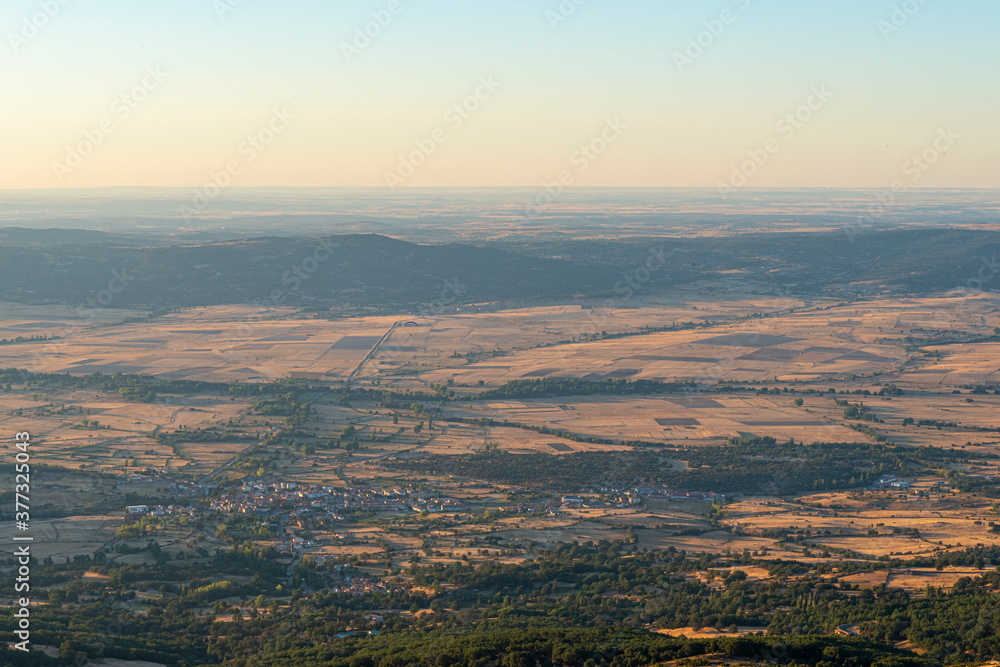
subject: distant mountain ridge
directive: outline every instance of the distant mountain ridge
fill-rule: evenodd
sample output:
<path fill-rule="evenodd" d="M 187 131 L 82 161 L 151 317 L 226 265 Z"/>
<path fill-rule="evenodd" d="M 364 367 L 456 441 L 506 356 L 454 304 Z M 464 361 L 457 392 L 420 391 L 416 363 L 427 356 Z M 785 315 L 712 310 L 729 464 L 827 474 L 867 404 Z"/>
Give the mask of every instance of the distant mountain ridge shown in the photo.
<path fill-rule="evenodd" d="M 63 230 L 12 230 L 0 243 L 0 300 L 34 304 L 57 303 L 76 305 L 97 299 L 98 305 L 153 309 L 240 303 L 301 306 L 369 308 L 407 312 L 471 303 L 516 300 L 522 303 L 542 303 L 575 298 L 584 303 L 625 305 L 621 297 L 638 291 L 648 294 L 697 281 L 739 278 L 781 294 L 922 293 L 965 287 L 993 292 L 1000 288 L 1000 232 L 939 229 L 918 229 L 863 233 L 853 237 L 842 232 L 778 233 L 721 237 L 602 240 L 524 241 L 518 239 L 479 246 L 455 244 L 423 245 L 375 234 L 346 234 L 315 238 L 268 237 L 204 243 L 135 245 L 138 239 L 99 232 Z M 652 272 L 644 269 L 655 256 Z"/>
<path fill-rule="evenodd" d="M 424 304 L 448 305 L 501 299 L 564 296 L 610 289 L 618 278 L 613 269 L 584 266 L 570 261 L 529 257 L 504 250 L 460 245 L 418 245 L 374 234 L 351 234 L 312 239 L 269 237 L 241 241 L 157 247 L 70 244 L 41 247 L 0 244 L 0 299 L 24 303 L 82 303 L 104 289 L 112 292 L 113 307 L 176 307 L 239 303 L 262 303 L 270 305 L 332 304 L 385 306 L 396 305 L 412 311 Z"/>
<path fill-rule="evenodd" d="M 0 243 L 23 246 L 84 245 L 145 245 L 151 241 L 140 237 L 93 230 L 56 228 L 40 229 L 17 227 L 0 227 Z"/>
<path fill-rule="evenodd" d="M 750 278 L 780 287 L 790 293 L 814 294 L 851 288 L 921 293 L 966 287 L 975 290 L 1000 291 L 1000 232 L 959 229 L 935 229 L 918 228 L 881 231 L 863 229 L 829 232 L 782 232 L 711 237 L 631 239 L 627 241 L 569 240 L 558 242 L 513 241 L 503 246 L 513 251 L 536 256 L 558 256 L 567 260 L 599 266 L 628 266 L 651 247 L 662 246 L 672 284 L 684 283 L 737 271 Z"/>

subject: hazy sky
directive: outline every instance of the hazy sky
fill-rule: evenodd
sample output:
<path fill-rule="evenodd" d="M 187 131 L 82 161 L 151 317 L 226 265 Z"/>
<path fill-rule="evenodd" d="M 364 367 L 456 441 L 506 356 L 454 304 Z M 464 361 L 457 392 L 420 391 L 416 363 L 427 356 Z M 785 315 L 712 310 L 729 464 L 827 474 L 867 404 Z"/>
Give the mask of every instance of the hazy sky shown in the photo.
<path fill-rule="evenodd" d="M 240 186 L 536 186 L 561 178 L 566 186 L 714 186 L 721 182 L 755 187 L 824 186 L 989 187 L 1000 187 L 1000 50 L 996 46 L 1000 6 L 996 0 L 569 0 L 298 0 L 280 3 L 261 0 L 10 0 L 0 20 L 0 107 L 5 126 L 0 135 L 0 188 L 123 186 L 204 186 L 211 177 Z M 927 150 L 927 163 L 910 161 Z"/>

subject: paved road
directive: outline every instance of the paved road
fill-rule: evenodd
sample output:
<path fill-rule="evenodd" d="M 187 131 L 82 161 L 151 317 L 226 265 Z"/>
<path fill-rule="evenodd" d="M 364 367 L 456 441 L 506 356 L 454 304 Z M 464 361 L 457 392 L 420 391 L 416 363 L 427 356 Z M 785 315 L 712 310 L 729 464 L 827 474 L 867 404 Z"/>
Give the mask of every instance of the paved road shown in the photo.
<path fill-rule="evenodd" d="M 860 635 L 855 628 L 856 628 L 856 624 L 845 624 L 837 627 L 835 632 L 844 636 L 856 636 L 860 637 Z"/>
<path fill-rule="evenodd" d="M 382 336 L 351 373 L 346 380 L 349 384 L 361 370 L 366 363 L 377 353 L 379 349 L 392 334 L 395 330 L 403 324 L 403 322 L 395 322 Z"/>
<path fill-rule="evenodd" d="M 257 441 L 229 459 L 202 478 L 201 483 L 205 483 L 220 473 L 228 468 L 236 461 L 238 457 L 255 447 L 262 444 L 267 438 L 281 430 L 280 426 L 273 428 L 264 436 Z M 401 321 L 395 323 L 385 332 L 352 372 L 347 379 L 349 383 L 361 370 L 365 364 L 377 353 L 379 349 L 398 327 L 404 323 Z M 320 394 L 308 402 L 312 404 L 324 395 Z M 173 414 L 170 421 L 173 421 Z"/>
<path fill-rule="evenodd" d="M 219 466 L 202 478 L 201 483 L 205 483 L 215 476 L 229 467 L 236 461 L 238 457 L 248 452 L 258 445 L 262 445 L 268 438 L 282 430 L 284 427 L 279 425 L 271 428 L 268 432 L 257 441 L 248 446 Z M 311 405 L 327 395 L 321 392 L 307 402 Z"/>
<path fill-rule="evenodd" d="M 232 465 L 236 461 L 238 457 L 255 447 L 264 443 L 267 438 L 281 430 L 281 426 L 275 426 L 257 441 L 248 446 L 219 466 L 213 470 L 200 480 L 200 483 L 205 483 Z"/>

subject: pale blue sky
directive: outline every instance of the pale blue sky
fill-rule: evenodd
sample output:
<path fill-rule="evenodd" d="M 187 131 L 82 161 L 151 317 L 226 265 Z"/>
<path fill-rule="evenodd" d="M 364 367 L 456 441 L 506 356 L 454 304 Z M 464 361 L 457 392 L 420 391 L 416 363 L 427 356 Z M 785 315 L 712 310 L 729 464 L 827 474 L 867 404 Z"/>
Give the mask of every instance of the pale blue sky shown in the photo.
<path fill-rule="evenodd" d="M 388 0 L 347 2 L 247 0 L 220 16 L 223 0 L 100 0 L 88 3 L 77 0 L 11 0 L 0 20 L 0 109 L 8 126 L 0 135 L 0 187 L 198 186 L 229 162 L 238 163 L 237 186 L 382 186 L 416 147 L 440 128 L 446 137 L 404 180 L 406 186 L 537 185 L 569 170 L 574 185 L 714 186 L 770 138 L 780 138 L 780 147 L 748 179 L 749 186 L 885 186 L 903 175 L 908 158 L 932 146 L 939 129 L 950 128 L 961 137 L 912 186 L 999 187 L 1000 50 L 995 45 L 1000 6 L 995 0 L 910 0 L 919 10 L 886 39 L 879 27 L 902 1 L 587 0 L 553 29 L 546 13 L 559 11 L 559 0 L 399 0 L 402 11 L 349 63 L 341 48 Z M 446 110 L 474 92 L 484 75 L 502 84 L 458 128 L 445 121 Z M 727 9 L 733 21 L 681 72 L 674 56 Z M 247 137 L 267 126 L 276 107 L 296 116 L 253 160 L 239 149 Z M 775 123 L 807 101 L 814 86 L 833 93 L 791 137 L 781 137 Z M 601 135 L 606 120 L 618 117 L 628 128 L 581 172 L 573 153 Z M 141 83 L 149 66 L 169 74 L 123 119 L 112 110 L 115 99 Z M 68 150 L 96 132 L 104 120 L 114 124 L 91 153 L 72 165 Z M 59 9 L 33 36 L 23 26 L 48 2 Z"/>

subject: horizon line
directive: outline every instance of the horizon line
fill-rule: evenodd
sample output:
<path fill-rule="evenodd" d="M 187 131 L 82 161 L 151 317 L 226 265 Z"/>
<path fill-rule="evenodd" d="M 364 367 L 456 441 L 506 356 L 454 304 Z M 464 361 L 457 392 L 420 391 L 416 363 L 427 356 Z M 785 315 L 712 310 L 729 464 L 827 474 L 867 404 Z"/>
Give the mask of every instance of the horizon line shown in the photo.
<path fill-rule="evenodd" d="M 383 186 L 290 186 L 286 185 L 264 186 L 230 186 L 225 191 L 302 190 L 316 191 L 331 190 L 379 191 L 389 197 L 412 192 L 443 190 L 536 190 L 541 188 L 537 185 L 469 186 L 410 186 L 393 191 Z M 0 194 L 9 193 L 31 193 L 35 192 L 58 193 L 91 192 L 106 190 L 190 190 L 199 186 L 128 186 L 112 185 L 103 186 L 32 188 L 0 188 Z M 770 187 L 744 186 L 729 195 L 738 194 L 742 192 L 771 192 L 805 190 L 852 191 L 866 191 L 887 189 L 886 185 L 878 186 L 828 186 L 814 185 L 812 186 L 776 186 Z M 565 186 L 563 190 L 572 191 L 605 190 L 705 190 L 718 192 L 718 186 L 611 186 Z M 907 191 L 958 191 L 963 190 L 986 191 L 1000 191 L 1000 185 L 991 187 L 975 186 L 914 186 Z"/>

